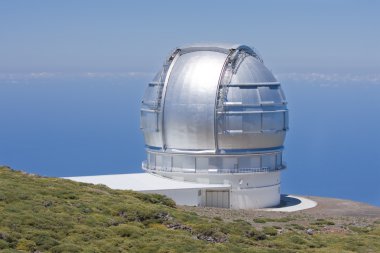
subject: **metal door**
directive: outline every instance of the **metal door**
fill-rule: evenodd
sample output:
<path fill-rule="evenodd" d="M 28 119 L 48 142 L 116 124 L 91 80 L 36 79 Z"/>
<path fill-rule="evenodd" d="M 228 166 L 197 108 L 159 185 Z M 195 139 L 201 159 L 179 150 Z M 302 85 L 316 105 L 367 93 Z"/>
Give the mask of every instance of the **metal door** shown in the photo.
<path fill-rule="evenodd" d="M 210 190 L 206 190 L 206 206 L 209 207 L 229 208 L 230 206 L 230 192 L 227 190 L 220 191 Z"/>

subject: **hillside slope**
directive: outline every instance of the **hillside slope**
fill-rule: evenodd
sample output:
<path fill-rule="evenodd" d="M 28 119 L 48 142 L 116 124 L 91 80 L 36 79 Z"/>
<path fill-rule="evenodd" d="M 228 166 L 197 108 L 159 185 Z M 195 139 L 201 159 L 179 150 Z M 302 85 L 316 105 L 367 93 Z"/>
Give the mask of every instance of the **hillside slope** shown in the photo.
<path fill-rule="evenodd" d="M 342 229 L 338 231 L 325 229 L 335 225 L 335 221 L 320 218 L 310 219 L 302 225 L 297 223 L 297 214 L 275 218 L 257 217 L 251 220 L 237 219 L 225 219 L 218 216 L 208 217 L 176 207 L 171 200 L 159 195 L 144 194 L 128 191 L 112 190 L 104 186 L 78 183 L 62 179 L 41 177 L 12 170 L 6 167 L 0 167 L 0 252 L 168 252 L 380 252 L 380 220 L 372 220 L 358 224 L 339 222 Z"/>

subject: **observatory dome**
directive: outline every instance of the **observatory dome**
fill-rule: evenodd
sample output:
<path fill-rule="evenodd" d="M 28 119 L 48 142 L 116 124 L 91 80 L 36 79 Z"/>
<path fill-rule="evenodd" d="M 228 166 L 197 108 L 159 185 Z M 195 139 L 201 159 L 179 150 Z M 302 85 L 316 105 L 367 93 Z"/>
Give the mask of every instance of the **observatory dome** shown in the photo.
<path fill-rule="evenodd" d="M 195 44 L 177 48 L 166 59 L 162 68 L 148 86 L 142 101 L 141 112 L 141 127 L 146 142 L 147 160 L 143 162 L 143 170 L 177 180 L 191 181 L 205 183 L 227 183 L 231 185 L 230 207 L 240 208 L 269 206 L 278 204 L 280 196 L 280 171 L 285 168 L 282 158 L 283 145 L 288 125 L 288 116 L 287 103 L 279 82 L 265 66 L 256 49 L 243 45 L 209 44 Z M 265 200 L 256 199 L 255 194 L 267 195 Z M 233 198 L 233 191 L 240 201 L 236 202 Z"/>

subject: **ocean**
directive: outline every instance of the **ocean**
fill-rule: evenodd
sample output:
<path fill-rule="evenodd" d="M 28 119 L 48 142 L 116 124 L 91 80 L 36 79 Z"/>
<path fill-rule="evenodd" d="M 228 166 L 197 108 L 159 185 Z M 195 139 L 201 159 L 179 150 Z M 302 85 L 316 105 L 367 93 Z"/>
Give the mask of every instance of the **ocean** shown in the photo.
<path fill-rule="evenodd" d="M 143 172 L 140 164 L 145 158 L 143 138 L 139 128 L 139 109 L 144 89 L 152 76 L 68 78 L 64 77 L 56 78 L 0 79 L 0 164 L 31 173 L 55 177 Z M 282 82 L 289 103 L 290 119 L 290 130 L 287 135 L 284 158 L 288 167 L 282 174 L 282 193 L 310 195 L 350 199 L 380 206 L 380 85 L 355 82 L 347 82 L 296 81 L 288 80 Z"/>

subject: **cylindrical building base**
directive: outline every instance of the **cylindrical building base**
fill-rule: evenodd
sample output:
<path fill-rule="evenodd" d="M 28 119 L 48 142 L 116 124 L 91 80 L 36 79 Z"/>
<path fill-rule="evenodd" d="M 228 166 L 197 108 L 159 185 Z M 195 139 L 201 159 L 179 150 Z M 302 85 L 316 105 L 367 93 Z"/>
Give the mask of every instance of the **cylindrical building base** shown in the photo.
<path fill-rule="evenodd" d="M 258 188 L 244 189 L 230 189 L 230 209 L 254 209 L 261 208 L 272 207 L 276 206 L 280 204 L 280 184 L 276 185 Z"/>
<path fill-rule="evenodd" d="M 202 187 L 198 192 L 198 206 L 227 208 L 236 209 L 254 209 L 272 207 L 276 206 L 280 204 L 280 171 L 274 171 L 272 172 L 242 173 L 228 174 L 205 174 L 187 173 L 159 172 L 161 176 L 167 177 L 177 181 L 182 181 L 202 183 Z M 194 205 L 195 202 L 188 203 L 183 201 L 189 198 L 177 193 L 174 197 L 170 194 L 164 194 L 174 199 L 177 203 L 187 205 Z M 216 189 L 215 185 L 225 184 L 227 186 L 222 189 Z M 211 186 L 205 189 L 204 184 L 210 185 Z"/>

